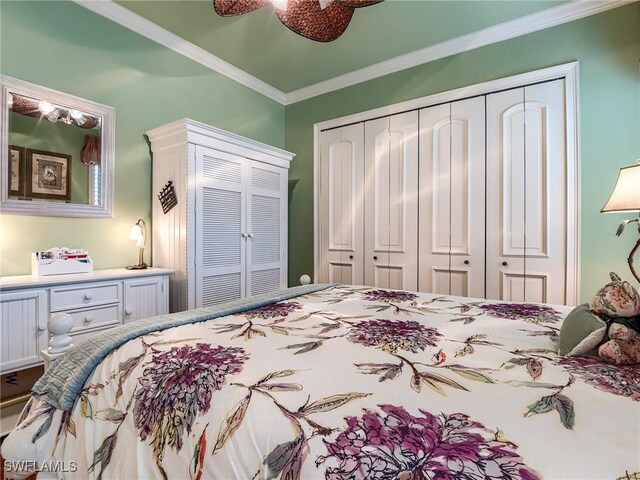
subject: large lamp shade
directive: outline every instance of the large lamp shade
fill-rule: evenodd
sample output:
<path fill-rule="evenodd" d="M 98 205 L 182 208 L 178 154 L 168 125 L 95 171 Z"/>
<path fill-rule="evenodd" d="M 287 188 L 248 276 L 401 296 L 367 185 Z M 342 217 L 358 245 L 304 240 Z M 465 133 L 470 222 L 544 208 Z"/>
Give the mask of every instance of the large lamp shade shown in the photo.
<path fill-rule="evenodd" d="M 601 212 L 617 212 L 640 211 L 640 164 L 634 166 L 624 167 L 620 169 L 616 184 L 613 192 Z"/>
<path fill-rule="evenodd" d="M 637 165 L 621 168 L 618 177 L 614 190 L 601 212 L 625 212 L 636 211 L 640 212 L 640 158 Z M 635 245 L 632 249 L 627 259 L 628 264 L 631 272 L 638 282 L 640 282 L 640 276 L 634 267 L 633 260 L 634 255 L 640 248 L 640 239 L 638 239 Z M 625 220 L 621 222 L 615 235 L 620 236 L 623 232 L 628 224 L 635 223 L 640 233 L 640 214 L 637 218 L 630 220 Z"/>

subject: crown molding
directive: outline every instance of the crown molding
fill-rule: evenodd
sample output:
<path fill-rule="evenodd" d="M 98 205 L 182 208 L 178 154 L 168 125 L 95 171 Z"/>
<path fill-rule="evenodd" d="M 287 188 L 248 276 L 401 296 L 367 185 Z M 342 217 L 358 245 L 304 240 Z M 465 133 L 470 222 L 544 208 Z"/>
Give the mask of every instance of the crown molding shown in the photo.
<path fill-rule="evenodd" d="M 79 5 L 121 25 L 200 64 L 266 96 L 282 105 L 288 105 L 386 75 L 453 55 L 534 32 L 596 14 L 632 3 L 639 0 L 576 0 L 513 20 L 496 25 L 424 48 L 293 91 L 286 94 L 254 76 L 116 3 L 112 0 L 71 0 Z"/>
<path fill-rule="evenodd" d="M 567 3 L 480 30 L 476 32 L 458 37 L 363 68 L 287 93 L 285 97 L 285 106 L 317 96 L 413 67 L 474 49 L 573 21 L 632 3 L 639 0 L 575 0 Z"/>
<path fill-rule="evenodd" d="M 130 30 L 139 34 L 182 55 L 251 89 L 281 104 L 285 103 L 285 94 L 272 86 L 248 73 L 161 27 L 111 0 L 72 0 L 77 4 L 87 9 L 119 24 Z"/>

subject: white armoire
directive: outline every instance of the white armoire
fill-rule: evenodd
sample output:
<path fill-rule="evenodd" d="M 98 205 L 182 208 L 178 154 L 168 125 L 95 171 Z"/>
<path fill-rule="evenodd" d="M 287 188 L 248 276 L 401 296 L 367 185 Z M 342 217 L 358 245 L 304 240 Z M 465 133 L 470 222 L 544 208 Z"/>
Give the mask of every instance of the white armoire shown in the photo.
<path fill-rule="evenodd" d="M 563 304 L 576 302 L 575 242 L 577 223 L 574 210 L 577 181 L 570 147 L 576 142 L 575 130 L 566 122 L 571 100 L 567 98 L 567 79 L 552 74 L 550 79 L 491 91 L 489 87 L 481 94 L 444 101 L 384 116 L 375 111 L 372 120 L 347 118 L 347 126 L 326 128 L 319 132 L 317 199 L 317 280 L 492 299 Z"/>
<path fill-rule="evenodd" d="M 176 270 L 170 280 L 170 308 L 172 312 L 212 305 L 287 288 L 287 184 L 289 164 L 294 155 L 283 150 L 188 119 L 182 119 L 147 132 L 153 156 L 153 265 Z M 175 192 L 176 206 L 165 212 L 158 197 L 163 190 L 165 195 Z"/>

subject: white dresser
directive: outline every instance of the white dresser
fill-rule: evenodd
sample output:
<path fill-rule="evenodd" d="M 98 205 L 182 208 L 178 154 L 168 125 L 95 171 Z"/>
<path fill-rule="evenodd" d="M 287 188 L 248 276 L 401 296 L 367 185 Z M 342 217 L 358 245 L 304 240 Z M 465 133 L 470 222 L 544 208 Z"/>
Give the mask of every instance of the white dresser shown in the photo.
<path fill-rule="evenodd" d="M 70 334 L 74 344 L 78 344 L 91 335 L 130 321 L 168 313 L 168 276 L 174 271 L 170 269 L 152 268 L 141 270 L 123 269 L 99 270 L 85 274 L 58 275 L 39 277 L 28 275 L 0 278 L 0 374 L 27 368 L 44 363 L 39 351 L 47 348 L 49 337 L 47 323 L 50 316 L 56 313 L 68 313 L 74 321 Z"/>

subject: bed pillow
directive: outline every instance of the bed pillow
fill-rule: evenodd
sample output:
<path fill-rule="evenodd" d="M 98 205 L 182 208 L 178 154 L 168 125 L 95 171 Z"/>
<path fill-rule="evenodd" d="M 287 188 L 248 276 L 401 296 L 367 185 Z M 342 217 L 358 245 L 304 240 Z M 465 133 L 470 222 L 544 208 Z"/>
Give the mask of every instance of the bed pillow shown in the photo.
<path fill-rule="evenodd" d="M 604 340 L 607 330 L 607 326 L 605 322 L 591 312 L 588 304 L 583 304 L 574 308 L 568 315 L 564 321 L 561 328 L 559 346 L 559 354 L 563 356 L 577 356 L 584 355 L 593 350 Z"/>

